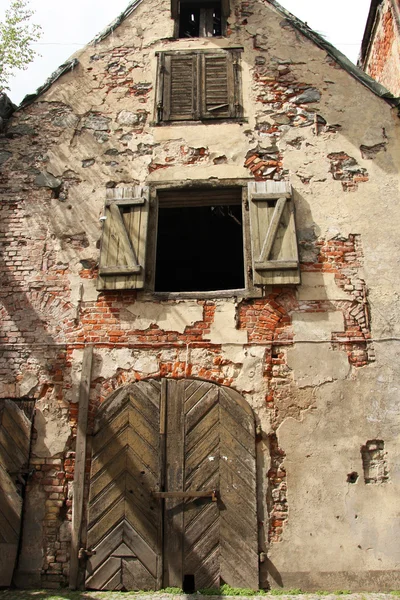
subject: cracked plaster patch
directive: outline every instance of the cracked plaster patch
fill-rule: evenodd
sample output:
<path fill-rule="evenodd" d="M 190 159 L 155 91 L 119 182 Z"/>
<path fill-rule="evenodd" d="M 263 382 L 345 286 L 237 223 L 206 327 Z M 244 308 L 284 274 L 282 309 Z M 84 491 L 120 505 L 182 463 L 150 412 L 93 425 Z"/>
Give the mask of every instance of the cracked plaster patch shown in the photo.
<path fill-rule="evenodd" d="M 266 383 L 263 376 L 264 370 L 264 358 L 265 348 L 261 347 L 250 348 L 246 355 L 242 367 L 235 382 L 235 388 L 241 392 L 266 392 Z"/>
<path fill-rule="evenodd" d="M 119 349 L 96 349 L 93 357 L 92 376 L 92 381 L 100 377 L 107 379 L 113 377 L 118 369 L 128 370 L 132 368 L 135 360 L 130 349 L 125 348 Z M 83 350 L 74 350 L 71 357 L 71 389 L 65 392 L 65 399 L 73 403 L 78 402 L 79 386 L 81 377 L 83 354 Z"/>
<path fill-rule="evenodd" d="M 99 293 L 96 289 L 96 283 L 97 283 L 95 279 L 83 279 L 78 275 L 69 274 L 68 277 L 70 283 L 71 295 L 71 303 L 76 304 L 79 300 L 86 301 L 97 301 Z M 82 284 L 82 299 L 80 296 L 80 287 Z"/>
<path fill-rule="evenodd" d="M 309 386 L 316 386 L 336 380 L 344 380 L 349 374 L 351 368 L 346 353 L 331 350 L 327 345 L 315 344 L 303 344 L 287 351 L 287 363 L 289 368 L 293 370 L 294 374 L 294 382 L 300 389 Z"/>
<path fill-rule="evenodd" d="M 243 344 L 247 343 L 247 332 L 243 330 L 239 330 L 235 328 L 236 305 L 235 300 L 231 300 L 227 301 L 220 301 L 216 302 L 216 307 L 214 321 L 211 326 L 210 331 L 209 338 L 212 343 L 219 344 Z"/>
<path fill-rule="evenodd" d="M 141 330 L 147 330 L 152 324 L 156 324 L 159 328 L 165 331 L 174 331 L 182 334 L 187 326 L 192 326 L 195 322 L 203 320 L 203 307 L 195 302 L 178 303 L 173 305 L 164 303 L 156 304 L 148 302 L 137 302 L 126 307 L 126 311 L 132 315 L 132 320 L 136 329 Z"/>
<path fill-rule="evenodd" d="M 137 371 L 145 374 L 156 373 L 159 369 L 159 365 L 158 361 L 155 356 L 140 356 L 134 363 L 133 368 Z"/>
<path fill-rule="evenodd" d="M 37 457 L 53 457 L 65 450 L 66 444 L 71 433 L 71 429 L 67 423 L 63 420 L 59 414 L 47 405 L 42 405 L 37 403 L 34 421 L 34 426 L 37 433 L 37 438 L 33 447 L 33 454 Z"/>
<path fill-rule="evenodd" d="M 344 332 L 344 319 L 342 311 L 335 311 L 333 312 L 324 312 L 314 313 L 292 312 L 292 324 L 295 338 L 295 342 L 303 341 L 307 342 L 318 341 L 330 341 L 332 332 Z"/>
<path fill-rule="evenodd" d="M 335 275 L 332 273 L 310 273 L 304 272 L 302 275 L 302 284 L 298 289 L 298 297 L 299 301 L 316 300 L 351 300 L 351 296 L 336 284 L 335 279 Z"/>
<path fill-rule="evenodd" d="M 19 396 L 26 397 L 33 393 L 35 389 L 39 382 L 39 380 L 35 374 L 31 372 L 25 372 L 22 374 L 22 378 L 19 382 Z"/>

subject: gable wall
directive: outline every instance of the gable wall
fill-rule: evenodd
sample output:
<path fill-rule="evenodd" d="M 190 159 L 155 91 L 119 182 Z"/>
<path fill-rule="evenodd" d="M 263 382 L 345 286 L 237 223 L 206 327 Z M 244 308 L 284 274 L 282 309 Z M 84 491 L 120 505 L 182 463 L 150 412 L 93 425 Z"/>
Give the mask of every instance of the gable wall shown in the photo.
<path fill-rule="evenodd" d="M 68 581 L 71 502 L 77 412 L 77 393 L 84 343 L 96 344 L 91 391 L 90 420 L 99 404 L 121 385 L 146 377 L 199 377 L 238 389 L 254 409 L 263 433 L 258 449 L 261 468 L 268 478 L 260 478 L 260 550 L 267 551 L 270 562 L 261 564 L 261 585 L 339 590 L 350 577 L 357 589 L 392 587 L 398 561 L 396 504 L 398 480 L 397 416 L 398 290 L 399 121 L 394 111 L 293 29 L 282 17 L 257 1 L 237 2 L 232 8 L 227 39 L 172 40 L 173 26 L 167 1 L 146 0 L 110 37 L 78 54 L 79 66 L 59 80 L 33 104 L 13 116 L 0 148 L 3 258 L 1 289 L 4 351 L 0 360 L 1 397 L 36 397 L 36 435 L 31 462 L 35 472 L 28 485 L 25 533 L 19 569 L 21 586 L 28 581 L 52 587 Z M 106 186 L 209 179 L 222 180 L 236 178 L 290 180 L 294 189 L 302 278 L 300 288 L 267 288 L 263 299 L 156 300 L 133 291 L 97 293 L 95 288 L 101 222 Z M 245 123 L 154 126 L 156 50 L 225 47 L 243 45 L 241 68 Z M 384 439 L 390 483 L 364 484 L 360 446 L 373 439 Z M 351 472 L 359 473 L 356 485 L 346 481 Z M 36 514 L 37 498 L 42 506 L 40 520 Z"/>
<path fill-rule="evenodd" d="M 363 69 L 372 77 L 387 88 L 396 97 L 400 96 L 400 4 L 398 0 L 384 0 L 380 6 L 379 6 L 370 38 L 368 51 L 363 60 Z"/>

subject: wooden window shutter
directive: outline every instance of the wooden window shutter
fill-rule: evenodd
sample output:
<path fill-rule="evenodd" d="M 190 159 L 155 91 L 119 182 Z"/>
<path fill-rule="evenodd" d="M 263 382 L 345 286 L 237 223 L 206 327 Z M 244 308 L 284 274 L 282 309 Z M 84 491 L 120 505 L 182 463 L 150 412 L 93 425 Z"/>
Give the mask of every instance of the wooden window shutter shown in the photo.
<path fill-rule="evenodd" d="M 191 120 L 199 118 L 197 93 L 198 87 L 198 55 L 195 53 L 164 54 L 163 83 L 162 118 L 163 121 L 174 120 Z"/>
<path fill-rule="evenodd" d="M 221 118 L 231 118 L 237 116 L 236 111 L 235 97 L 236 87 L 233 56 L 231 52 L 201 53 L 202 89 L 202 117 L 210 119 Z"/>
<path fill-rule="evenodd" d="M 300 273 L 294 215 L 294 206 L 291 193 L 290 183 L 284 182 L 265 181 L 248 183 L 251 236 L 251 241 L 254 285 L 267 285 L 300 284 Z"/>
<path fill-rule="evenodd" d="M 117 290 L 128 289 L 140 289 L 144 287 L 146 242 L 149 206 L 149 191 L 147 187 L 136 186 L 130 187 L 107 189 L 105 211 L 100 254 L 99 274 L 97 290 L 111 289 Z"/>

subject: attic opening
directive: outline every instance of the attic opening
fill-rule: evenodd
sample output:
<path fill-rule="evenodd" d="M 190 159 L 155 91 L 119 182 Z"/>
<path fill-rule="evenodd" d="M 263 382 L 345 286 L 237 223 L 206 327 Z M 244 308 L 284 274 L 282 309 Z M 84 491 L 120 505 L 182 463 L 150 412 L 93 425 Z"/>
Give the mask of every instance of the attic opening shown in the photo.
<path fill-rule="evenodd" d="M 185 0 L 180 0 L 178 27 L 178 38 L 197 37 L 213 37 L 223 35 L 222 26 L 222 17 L 221 0 L 203 0 L 199 1 Z"/>
<path fill-rule="evenodd" d="M 158 219 L 155 285 L 155 292 L 188 292 L 243 289 L 245 285 L 242 204 L 242 188 L 230 188 L 208 189 L 159 190 L 158 195 Z"/>

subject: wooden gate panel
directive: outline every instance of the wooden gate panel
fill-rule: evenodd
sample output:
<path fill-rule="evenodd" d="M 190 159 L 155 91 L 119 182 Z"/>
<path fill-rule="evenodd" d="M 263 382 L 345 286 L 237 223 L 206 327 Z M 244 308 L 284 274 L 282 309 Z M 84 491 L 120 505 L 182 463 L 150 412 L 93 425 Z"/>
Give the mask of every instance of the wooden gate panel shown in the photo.
<path fill-rule="evenodd" d="M 87 587 L 107 590 L 156 589 L 162 586 L 182 586 L 185 576 L 193 576 L 196 589 L 218 587 L 222 581 L 237 587 L 258 588 L 258 544 L 256 502 L 255 435 L 253 413 L 239 394 L 232 390 L 202 381 L 164 380 L 161 386 L 155 382 L 140 382 L 119 393 L 103 410 L 97 421 L 93 452 L 89 506 L 88 544 L 97 552 L 88 562 Z M 181 495 L 218 489 L 219 501 L 214 503 L 210 497 L 186 497 Z M 151 492 L 161 489 L 166 495 L 154 498 Z M 162 510 L 164 510 L 164 545 L 162 541 Z M 161 568 L 161 546 L 164 550 L 164 572 Z"/>
<path fill-rule="evenodd" d="M 87 567 L 86 586 L 93 589 L 110 590 L 157 589 L 160 583 L 161 543 L 161 515 L 160 504 L 151 495 L 152 490 L 159 489 L 160 479 L 159 465 L 160 461 L 160 385 L 156 382 L 139 382 L 126 389 L 105 406 L 97 421 L 95 428 L 89 502 L 88 546 L 96 552 L 88 561 Z"/>
<path fill-rule="evenodd" d="M 220 477 L 220 494 L 223 501 L 225 510 L 221 512 L 221 578 L 232 587 L 243 587 L 258 589 L 259 584 L 258 561 L 258 540 L 256 483 L 255 438 L 254 419 L 251 409 L 238 393 L 228 388 L 220 388 L 221 446 Z"/>
<path fill-rule="evenodd" d="M 219 488 L 220 439 L 219 414 L 219 391 L 217 386 L 208 383 L 197 381 L 185 390 L 185 490 L 202 491 Z M 196 589 L 218 587 L 220 576 L 219 553 L 220 521 L 219 508 L 216 502 L 210 502 L 209 498 L 186 501 L 184 505 L 184 550 L 183 569 L 184 575 L 193 575 Z"/>
<path fill-rule="evenodd" d="M 17 555 L 21 523 L 22 499 L 20 494 L 21 484 L 21 477 L 28 466 L 31 430 L 31 422 L 21 409 L 12 400 L 0 400 L 0 586 L 9 586 L 11 583 Z"/>

